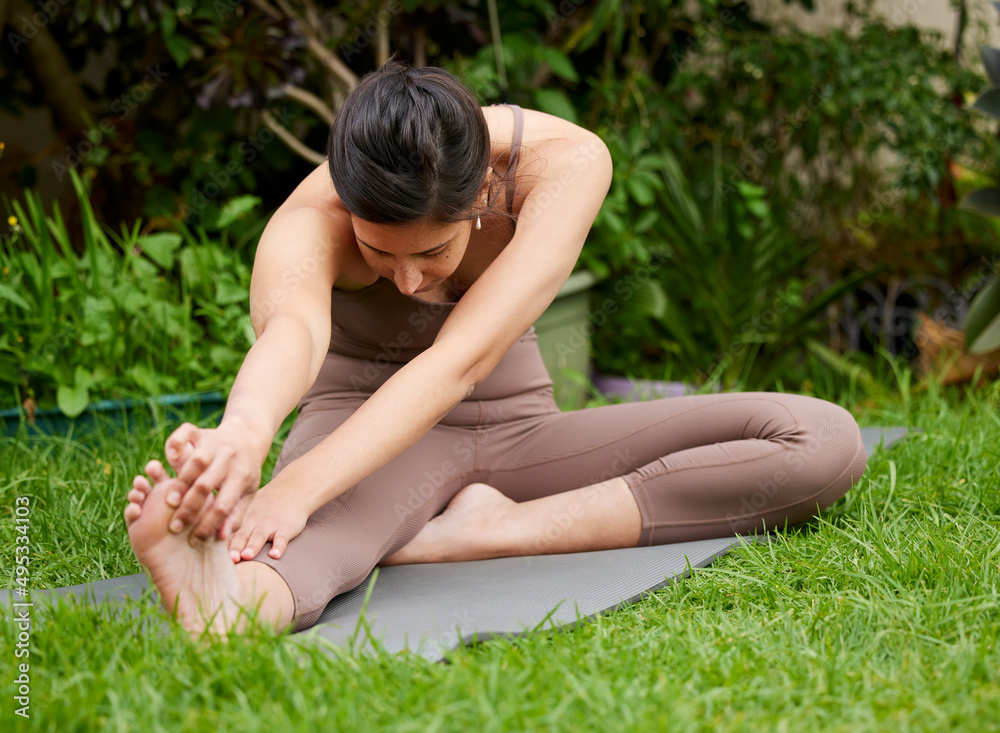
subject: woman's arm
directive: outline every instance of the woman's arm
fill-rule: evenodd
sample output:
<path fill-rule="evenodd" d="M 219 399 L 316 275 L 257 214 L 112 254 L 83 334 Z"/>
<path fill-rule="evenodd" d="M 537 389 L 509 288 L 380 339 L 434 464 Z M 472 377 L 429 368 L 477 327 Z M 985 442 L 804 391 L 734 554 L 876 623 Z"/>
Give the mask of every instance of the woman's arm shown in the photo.
<path fill-rule="evenodd" d="M 262 491 L 303 501 L 310 514 L 409 448 L 490 374 L 505 353 L 551 303 L 572 270 L 611 182 L 611 161 L 607 148 L 597 136 L 560 119 L 526 110 L 525 144 L 541 158 L 542 171 L 527 178 L 533 183 L 521 206 L 516 234 L 504 250 L 462 297 L 443 326 L 434 344 L 398 371 L 343 424 L 314 448 L 285 467 Z M 245 524 L 229 546 L 247 557 L 253 557 L 268 539 L 273 539 L 272 556 L 280 556 L 288 539 L 265 522 L 256 528 Z"/>
<path fill-rule="evenodd" d="M 166 441 L 167 459 L 189 487 L 173 517 L 186 525 L 194 521 L 214 489 L 220 489 L 192 534 L 205 540 L 216 532 L 242 496 L 260 487 L 260 471 L 280 424 L 315 381 L 330 344 L 330 292 L 336 277 L 329 216 L 312 208 L 298 208 L 276 212 L 264 230 L 257 249 L 250 291 L 251 318 L 257 338 L 240 368 L 218 429 L 200 429 L 190 424 L 181 425 Z"/>

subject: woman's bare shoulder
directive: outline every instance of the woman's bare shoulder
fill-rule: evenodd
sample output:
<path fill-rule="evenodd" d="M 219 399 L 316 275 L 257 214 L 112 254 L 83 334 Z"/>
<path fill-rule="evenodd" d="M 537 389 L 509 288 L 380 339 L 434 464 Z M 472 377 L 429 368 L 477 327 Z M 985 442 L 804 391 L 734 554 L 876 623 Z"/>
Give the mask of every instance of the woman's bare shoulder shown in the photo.
<path fill-rule="evenodd" d="M 349 290 L 369 284 L 377 278 L 366 265 L 359 252 L 351 216 L 336 194 L 326 164 L 322 164 L 306 177 L 272 216 L 261 238 L 261 246 L 277 246 L 283 254 L 298 251 L 331 263 L 335 273 L 334 287 Z"/>
<path fill-rule="evenodd" d="M 572 122 L 550 114 L 527 108 L 522 108 L 523 120 L 522 144 L 530 146 L 556 141 L 588 139 L 594 134 Z M 492 105 L 482 108 L 494 144 L 505 144 L 509 150 L 514 128 L 514 113 L 509 105 Z"/>
<path fill-rule="evenodd" d="M 567 167 L 576 170 L 608 150 L 597 135 L 574 123 L 540 111 L 522 108 L 523 124 L 512 207 L 515 215 L 519 214 L 524 201 L 541 182 L 552 175 L 564 175 Z M 491 161 L 496 171 L 503 175 L 510 164 L 510 154 L 514 129 L 514 115 L 508 105 L 498 105 L 483 108 L 491 138 Z"/>
<path fill-rule="evenodd" d="M 333 212 L 342 207 L 331 179 L 327 163 L 323 162 L 304 178 L 292 192 L 280 207 L 276 213 L 297 208 L 311 208 L 320 211 L 328 211 Z"/>

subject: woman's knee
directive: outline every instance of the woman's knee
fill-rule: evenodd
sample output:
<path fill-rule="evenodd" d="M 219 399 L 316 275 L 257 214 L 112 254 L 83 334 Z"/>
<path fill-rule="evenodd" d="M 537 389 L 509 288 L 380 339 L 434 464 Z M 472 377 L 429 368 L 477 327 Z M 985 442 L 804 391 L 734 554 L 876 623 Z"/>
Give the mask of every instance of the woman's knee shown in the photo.
<path fill-rule="evenodd" d="M 815 503 L 821 509 L 825 509 L 845 494 L 858 482 L 867 467 L 867 456 L 860 429 L 856 420 L 849 411 L 834 403 L 816 398 L 807 398 L 801 417 L 806 436 L 796 460 L 807 468 Z"/>

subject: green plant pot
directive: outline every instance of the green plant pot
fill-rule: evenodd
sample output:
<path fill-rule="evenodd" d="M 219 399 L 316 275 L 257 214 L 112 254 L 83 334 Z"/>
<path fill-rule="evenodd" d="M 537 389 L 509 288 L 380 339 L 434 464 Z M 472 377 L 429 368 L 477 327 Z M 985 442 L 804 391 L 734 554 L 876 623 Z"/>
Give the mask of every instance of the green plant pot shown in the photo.
<path fill-rule="evenodd" d="M 203 421 L 217 414 L 219 418 L 227 400 L 221 392 L 207 392 L 164 395 L 143 400 L 129 398 L 120 400 L 103 400 L 91 404 L 78 416 L 72 419 L 66 416 L 57 408 L 44 408 L 36 410 L 33 423 L 29 421 L 24 408 L 0 409 L 4 437 L 11 437 L 17 434 L 23 424 L 29 435 L 51 435 L 84 437 L 92 434 L 101 426 L 132 430 L 140 420 L 146 425 L 165 423 L 177 423 L 194 418 L 197 413 Z"/>
<path fill-rule="evenodd" d="M 580 271 L 571 275 L 551 305 L 534 324 L 543 361 L 553 381 L 556 402 L 562 409 L 575 409 L 583 406 L 587 397 L 586 383 L 591 371 L 591 327 L 590 290 L 600 279 L 590 271 Z"/>

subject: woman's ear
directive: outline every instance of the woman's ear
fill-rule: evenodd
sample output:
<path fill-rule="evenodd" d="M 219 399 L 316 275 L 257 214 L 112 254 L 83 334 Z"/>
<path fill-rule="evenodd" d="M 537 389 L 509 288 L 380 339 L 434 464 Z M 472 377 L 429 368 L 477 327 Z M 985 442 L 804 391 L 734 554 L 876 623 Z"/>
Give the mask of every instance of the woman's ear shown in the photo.
<path fill-rule="evenodd" d="M 492 189 L 493 172 L 493 167 L 489 165 L 480 193 L 480 197 L 485 198 L 487 207 Z"/>

